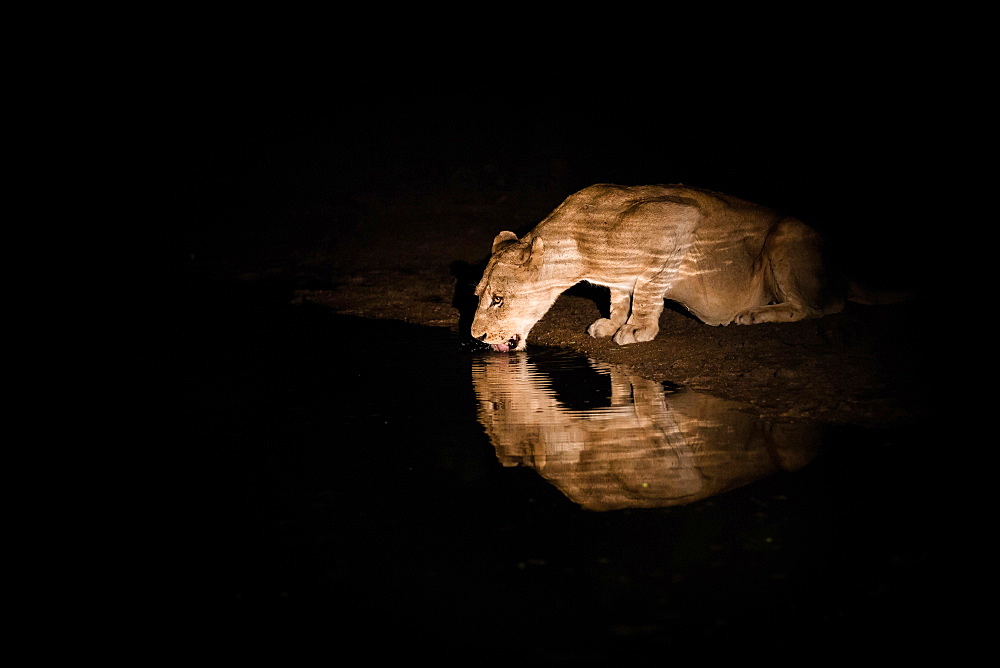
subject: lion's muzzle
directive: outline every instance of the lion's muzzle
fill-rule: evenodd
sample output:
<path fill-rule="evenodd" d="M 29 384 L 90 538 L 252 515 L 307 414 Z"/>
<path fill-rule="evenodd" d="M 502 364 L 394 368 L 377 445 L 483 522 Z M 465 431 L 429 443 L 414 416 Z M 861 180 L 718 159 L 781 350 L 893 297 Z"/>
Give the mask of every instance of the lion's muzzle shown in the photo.
<path fill-rule="evenodd" d="M 509 352 L 516 349 L 521 339 L 520 335 L 514 334 L 506 342 L 495 344 L 488 344 L 494 351 L 501 352 Z M 477 339 L 485 342 L 487 334 L 484 334 Z"/>

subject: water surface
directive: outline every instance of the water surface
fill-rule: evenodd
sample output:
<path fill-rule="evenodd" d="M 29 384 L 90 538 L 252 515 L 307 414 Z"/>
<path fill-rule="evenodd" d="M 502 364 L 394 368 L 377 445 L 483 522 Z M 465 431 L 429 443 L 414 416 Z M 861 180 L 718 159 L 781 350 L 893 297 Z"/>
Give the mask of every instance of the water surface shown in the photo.
<path fill-rule="evenodd" d="M 574 353 L 555 348 L 506 355 L 483 353 L 472 363 L 472 381 L 479 404 L 478 416 L 503 466 L 529 466 L 582 508 L 597 510 L 685 505 L 749 483 L 780 470 L 798 470 L 815 456 L 819 443 L 819 427 L 809 424 L 764 422 L 753 415 L 751 407 L 702 393 L 678 390 L 638 376 L 621 367 L 596 362 Z"/>
<path fill-rule="evenodd" d="M 169 628 L 183 620 L 183 639 L 205 639 L 227 656 L 271 642 L 287 653 L 318 644 L 337 657 L 355 649 L 380 656 L 390 648 L 415 656 L 479 663 L 497 658 L 539 663 L 705 657 L 821 656 L 892 651 L 939 638 L 955 607 L 942 604 L 949 590 L 941 557 L 956 545 L 938 437 L 931 423 L 896 433 L 822 427 L 818 434 L 762 424 L 741 406 L 650 382 L 560 351 L 486 356 L 463 347 L 464 339 L 446 330 L 334 315 L 320 307 L 291 307 L 286 296 L 240 287 L 192 295 L 191 316 L 178 325 L 169 370 L 180 380 L 171 419 L 179 436 L 164 454 L 182 471 L 175 495 L 179 533 L 165 542 L 171 573 L 185 573 L 172 595 L 182 600 Z"/>

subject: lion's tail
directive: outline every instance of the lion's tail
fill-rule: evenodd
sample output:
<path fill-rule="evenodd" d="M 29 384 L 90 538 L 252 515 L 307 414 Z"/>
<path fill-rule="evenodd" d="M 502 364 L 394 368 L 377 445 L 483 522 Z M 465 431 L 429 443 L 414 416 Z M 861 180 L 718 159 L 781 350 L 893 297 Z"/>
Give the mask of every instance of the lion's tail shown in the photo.
<path fill-rule="evenodd" d="M 898 304 L 913 301 L 916 297 L 915 292 L 904 290 L 888 290 L 874 289 L 860 284 L 852 280 L 849 285 L 847 299 L 853 302 L 865 305 L 883 305 Z"/>

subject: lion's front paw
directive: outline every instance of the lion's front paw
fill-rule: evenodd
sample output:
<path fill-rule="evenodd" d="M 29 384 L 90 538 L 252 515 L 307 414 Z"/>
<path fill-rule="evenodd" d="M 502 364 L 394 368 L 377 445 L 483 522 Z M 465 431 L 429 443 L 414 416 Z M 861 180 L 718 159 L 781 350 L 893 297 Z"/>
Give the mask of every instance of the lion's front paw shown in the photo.
<path fill-rule="evenodd" d="M 601 318 L 596 320 L 588 327 L 587 332 L 590 336 L 597 338 L 608 337 L 614 335 L 618 329 L 618 327 L 612 320 L 605 318 Z"/>
<path fill-rule="evenodd" d="M 642 326 L 637 326 L 632 324 L 626 323 L 616 333 L 613 340 L 620 345 L 625 345 L 653 340 L 659 332 L 658 324 Z"/>

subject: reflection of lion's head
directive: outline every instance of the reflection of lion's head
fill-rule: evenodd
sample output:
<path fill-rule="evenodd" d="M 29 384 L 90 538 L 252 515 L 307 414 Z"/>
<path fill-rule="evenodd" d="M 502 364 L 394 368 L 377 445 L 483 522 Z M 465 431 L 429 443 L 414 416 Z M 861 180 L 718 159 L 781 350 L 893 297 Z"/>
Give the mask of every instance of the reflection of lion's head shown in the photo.
<path fill-rule="evenodd" d="M 479 417 L 503 466 L 530 466 L 577 504 L 594 511 L 630 507 L 654 507 L 686 504 L 750 482 L 778 470 L 784 460 L 809 461 L 814 435 L 811 430 L 783 430 L 781 449 L 810 454 L 797 456 L 778 453 L 773 431 L 742 410 L 739 404 L 692 392 L 666 392 L 660 383 L 630 375 L 613 365 L 593 365 L 594 371 L 611 376 L 611 406 L 586 410 L 570 410 L 559 401 L 548 378 L 525 354 L 509 356 L 485 355 L 473 367 L 473 382 L 479 404 Z"/>

